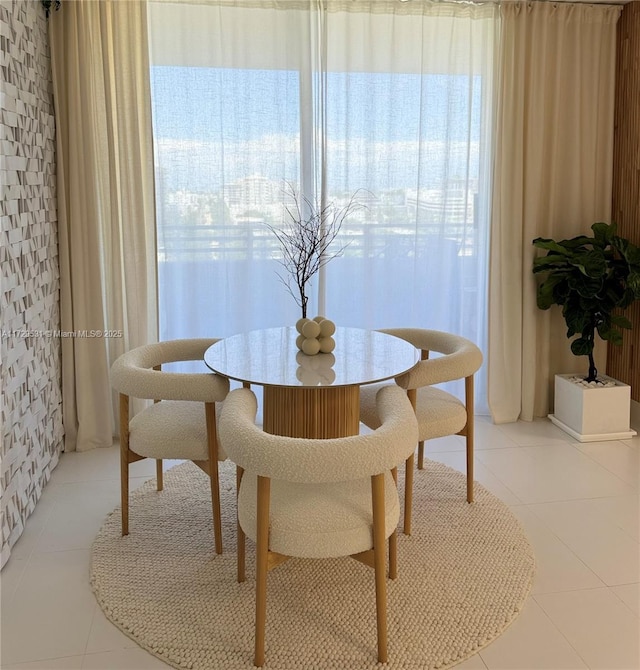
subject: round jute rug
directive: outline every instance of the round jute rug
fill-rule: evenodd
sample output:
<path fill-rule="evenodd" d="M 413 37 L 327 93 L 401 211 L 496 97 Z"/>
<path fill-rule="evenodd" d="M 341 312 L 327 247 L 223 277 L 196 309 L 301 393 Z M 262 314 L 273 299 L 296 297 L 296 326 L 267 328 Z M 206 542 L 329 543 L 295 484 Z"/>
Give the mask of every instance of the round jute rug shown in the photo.
<path fill-rule="evenodd" d="M 388 581 L 388 608 L 389 663 L 381 667 L 376 661 L 374 571 L 348 557 L 337 559 L 292 559 L 269 572 L 266 641 L 266 668 L 289 670 L 331 669 L 344 670 L 379 667 L 412 670 L 450 667 L 472 655 L 500 635 L 519 613 L 530 587 L 534 570 L 534 556 L 524 533 L 508 507 L 476 482 L 476 503 L 465 503 L 465 476 L 441 464 L 428 460 L 424 471 L 416 473 L 412 536 L 398 535 L 399 576 Z M 207 476 L 189 462 L 175 467 L 165 474 L 164 491 L 157 493 L 152 479 L 130 496 L 130 536 L 121 537 L 119 508 L 106 520 L 93 545 L 90 583 L 106 616 L 137 643 L 173 667 L 207 670 L 252 669 L 255 591 L 253 542 L 247 540 L 247 581 L 236 583 L 235 524 L 235 467 L 228 462 L 221 465 L 224 554 L 214 553 L 210 493 Z"/>

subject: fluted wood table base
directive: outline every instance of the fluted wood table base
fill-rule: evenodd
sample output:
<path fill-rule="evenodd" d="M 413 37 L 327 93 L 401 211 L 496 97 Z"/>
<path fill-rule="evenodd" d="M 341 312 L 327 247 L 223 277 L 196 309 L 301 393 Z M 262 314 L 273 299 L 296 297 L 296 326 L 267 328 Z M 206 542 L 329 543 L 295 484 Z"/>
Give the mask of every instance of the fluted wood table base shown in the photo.
<path fill-rule="evenodd" d="M 285 436 L 310 438 L 312 439 L 342 437 L 359 434 L 359 385 L 350 386 L 294 387 L 264 386 L 263 405 L 263 427 L 266 432 Z"/>

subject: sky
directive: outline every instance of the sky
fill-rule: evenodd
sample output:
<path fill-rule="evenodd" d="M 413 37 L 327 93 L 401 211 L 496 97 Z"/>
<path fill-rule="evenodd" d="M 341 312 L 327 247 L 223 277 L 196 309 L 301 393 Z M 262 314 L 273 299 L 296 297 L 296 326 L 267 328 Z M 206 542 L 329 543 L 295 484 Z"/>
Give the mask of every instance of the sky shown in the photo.
<path fill-rule="evenodd" d="M 380 189 L 416 187 L 416 181 L 432 187 L 453 178 L 477 177 L 481 107 L 481 80 L 479 76 L 358 73 L 327 73 L 327 142 L 330 189 Z M 151 69 L 155 149 L 166 188 L 207 192 L 247 175 L 258 174 L 277 180 L 296 180 L 300 169 L 300 102 L 299 71 L 155 66 Z M 303 128 L 311 128 L 311 114 L 307 114 Z"/>

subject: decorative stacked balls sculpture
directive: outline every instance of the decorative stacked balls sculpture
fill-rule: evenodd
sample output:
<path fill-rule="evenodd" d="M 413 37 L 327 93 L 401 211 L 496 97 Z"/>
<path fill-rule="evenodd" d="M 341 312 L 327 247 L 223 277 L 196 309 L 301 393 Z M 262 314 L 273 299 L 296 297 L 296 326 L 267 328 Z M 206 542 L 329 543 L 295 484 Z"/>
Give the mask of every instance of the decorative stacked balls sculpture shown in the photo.
<path fill-rule="evenodd" d="M 335 347 L 335 341 L 332 336 L 335 332 L 335 324 L 331 321 L 321 316 L 316 316 L 314 319 L 302 318 L 297 321 L 296 325 L 296 329 L 299 334 L 296 340 L 297 348 L 307 355 L 315 355 L 319 353 L 331 353 Z"/>

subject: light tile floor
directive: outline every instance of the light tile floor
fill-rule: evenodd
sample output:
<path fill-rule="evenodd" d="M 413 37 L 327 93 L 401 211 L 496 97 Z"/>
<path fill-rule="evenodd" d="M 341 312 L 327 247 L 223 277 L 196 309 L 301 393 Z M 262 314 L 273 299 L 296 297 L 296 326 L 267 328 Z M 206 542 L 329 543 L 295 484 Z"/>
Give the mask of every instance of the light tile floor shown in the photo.
<path fill-rule="evenodd" d="M 523 611 L 505 633 L 478 654 L 457 666 L 461 670 L 566 670 L 576 668 L 638 670 L 640 666 L 640 438 L 616 442 L 579 444 L 546 420 L 497 426 L 484 417 L 476 418 L 476 478 L 510 506 L 525 528 L 536 553 L 537 569 L 534 585 Z M 0 577 L 1 595 L 1 640 L 0 665 L 3 669 L 98 670 L 142 670 L 168 667 L 138 646 L 107 621 L 93 597 L 88 581 L 91 542 L 107 514 L 119 503 L 118 448 L 114 448 L 82 453 L 64 454 Z M 458 436 L 427 442 L 427 455 L 464 472 L 464 440 Z M 154 463 L 144 461 L 132 465 L 133 488 L 154 475 Z"/>

